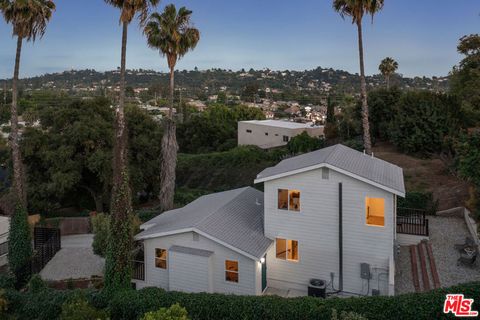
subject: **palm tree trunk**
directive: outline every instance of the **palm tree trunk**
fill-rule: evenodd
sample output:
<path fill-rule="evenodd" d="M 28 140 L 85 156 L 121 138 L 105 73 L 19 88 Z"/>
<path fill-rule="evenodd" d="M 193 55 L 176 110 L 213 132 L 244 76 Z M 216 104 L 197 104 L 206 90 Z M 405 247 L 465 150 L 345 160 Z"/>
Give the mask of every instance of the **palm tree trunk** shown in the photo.
<path fill-rule="evenodd" d="M 162 137 L 161 148 L 162 160 L 161 164 L 160 187 L 159 199 L 160 201 L 160 210 L 165 211 L 173 209 L 174 205 L 175 182 L 176 178 L 176 170 L 178 147 L 176 136 L 176 125 L 173 119 L 174 91 L 174 66 L 171 66 L 170 71 L 170 106 L 169 115 L 165 120 L 164 133 Z"/>
<path fill-rule="evenodd" d="M 169 115 L 170 119 L 173 119 L 173 115 L 174 97 L 174 68 L 173 65 L 170 69 L 170 102 Z"/>
<path fill-rule="evenodd" d="M 126 56 L 128 26 L 128 22 L 123 22 L 122 45 L 120 79 L 120 92 L 119 103 L 116 115 L 115 134 L 113 156 L 113 182 L 111 204 L 111 212 L 112 218 L 105 267 L 105 290 L 112 291 L 120 288 L 125 289 L 129 288 L 131 277 L 131 249 L 133 241 L 131 227 L 131 216 L 132 212 L 131 201 L 131 192 L 129 184 L 129 178 L 127 162 L 127 126 L 125 118 L 125 90 Z"/>
<path fill-rule="evenodd" d="M 18 111 L 17 107 L 18 101 L 18 88 L 19 72 L 23 39 L 22 37 L 17 37 L 17 46 L 14 73 L 12 85 L 12 94 L 11 117 L 11 125 L 10 142 L 12 151 L 13 169 L 13 184 L 16 200 L 26 209 L 27 204 L 26 195 L 24 175 L 24 171 L 20 147 L 18 121 Z"/>
<path fill-rule="evenodd" d="M 363 136 L 365 152 L 368 154 L 372 154 L 371 145 L 371 141 L 369 123 L 369 113 L 367 97 L 367 92 L 365 74 L 364 59 L 363 44 L 362 25 L 362 21 L 359 19 L 357 23 L 358 35 L 359 54 L 360 68 L 361 91 L 362 109 L 362 116 Z"/>

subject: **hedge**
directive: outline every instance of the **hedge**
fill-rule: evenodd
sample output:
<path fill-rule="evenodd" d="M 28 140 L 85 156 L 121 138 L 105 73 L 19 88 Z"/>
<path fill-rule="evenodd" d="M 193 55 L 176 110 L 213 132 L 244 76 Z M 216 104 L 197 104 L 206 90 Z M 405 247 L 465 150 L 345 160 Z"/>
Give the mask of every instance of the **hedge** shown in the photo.
<path fill-rule="evenodd" d="M 98 291 L 90 290 L 82 291 L 88 302 L 97 309 L 107 309 L 110 313 L 110 318 L 116 320 L 132 320 L 139 319 L 144 313 L 157 310 L 178 303 L 187 310 L 191 319 L 267 319 L 320 319 L 331 320 L 332 310 L 354 312 L 362 315 L 370 320 L 381 319 L 413 319 L 417 320 L 444 319 L 453 318 L 452 314 L 444 315 L 442 311 L 446 293 L 463 293 L 465 297 L 475 299 L 473 310 L 480 310 L 480 282 L 475 282 L 444 289 L 439 289 L 424 293 L 416 293 L 401 295 L 393 297 L 362 297 L 322 299 L 307 297 L 285 299 L 277 296 L 241 296 L 199 293 L 193 294 L 174 292 L 167 292 L 158 288 L 148 288 L 137 291 L 129 290 L 117 293 L 113 298 L 107 298 Z M 47 289 L 41 292 L 19 292 L 7 288 L 6 295 L 9 305 L 9 313 L 21 319 L 57 319 L 62 311 L 62 304 L 72 298 L 79 291 L 58 291 Z"/>
<path fill-rule="evenodd" d="M 339 311 L 355 312 L 364 316 L 370 320 L 381 319 L 407 319 L 424 320 L 447 318 L 451 317 L 443 314 L 443 306 L 446 293 L 463 293 L 466 297 L 475 299 L 474 310 L 480 310 L 480 281 L 444 289 L 439 289 L 424 293 L 417 294 L 413 293 L 391 297 L 361 297 L 321 299 L 308 297 L 294 298 L 287 299 L 275 296 L 239 296 L 215 294 L 190 294 L 174 292 L 167 292 L 158 288 L 148 288 L 137 291 L 127 291 L 119 294 L 111 300 L 109 305 L 112 319 L 136 319 L 146 312 L 151 311 L 177 303 L 186 308 L 192 319 L 306 319 L 331 319 L 332 309 Z"/>

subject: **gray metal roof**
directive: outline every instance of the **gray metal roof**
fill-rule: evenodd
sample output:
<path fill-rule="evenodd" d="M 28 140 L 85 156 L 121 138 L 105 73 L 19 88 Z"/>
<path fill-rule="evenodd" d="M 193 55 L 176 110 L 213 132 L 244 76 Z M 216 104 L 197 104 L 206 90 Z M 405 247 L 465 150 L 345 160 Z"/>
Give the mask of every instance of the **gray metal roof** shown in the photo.
<path fill-rule="evenodd" d="M 385 161 L 360 152 L 340 144 L 339 144 L 287 159 L 282 161 L 275 166 L 266 169 L 257 175 L 257 180 L 267 180 L 271 177 L 272 179 L 279 175 L 286 174 L 290 172 L 324 164 L 332 166 L 368 180 L 380 185 L 398 192 L 402 196 L 405 192 L 404 181 L 402 168 Z"/>
<path fill-rule="evenodd" d="M 164 234 L 180 232 L 184 230 L 195 229 L 206 234 L 256 258 L 261 258 L 273 241 L 264 236 L 263 223 L 264 216 L 263 193 L 251 187 L 242 188 L 208 195 L 201 197 L 184 207 L 163 213 L 142 225 L 141 228 L 145 230 L 136 236 L 138 240 L 157 237 Z"/>
<path fill-rule="evenodd" d="M 207 257 L 211 256 L 214 252 L 206 250 L 193 248 L 189 247 L 180 246 L 174 245 L 168 250 L 170 251 L 182 253 L 192 255 Z"/>

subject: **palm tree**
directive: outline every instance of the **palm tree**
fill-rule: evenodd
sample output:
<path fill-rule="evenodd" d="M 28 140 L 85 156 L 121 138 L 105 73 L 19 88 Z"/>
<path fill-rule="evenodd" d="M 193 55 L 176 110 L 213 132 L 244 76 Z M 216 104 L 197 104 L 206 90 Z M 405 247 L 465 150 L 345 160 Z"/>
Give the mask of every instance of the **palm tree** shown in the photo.
<path fill-rule="evenodd" d="M 384 0 L 333 0 L 333 9 L 340 13 L 341 17 L 349 16 L 352 20 L 352 23 L 357 25 L 358 35 L 359 56 L 360 66 L 361 93 L 362 107 L 362 120 L 363 130 L 364 146 L 366 153 L 371 154 L 371 140 L 369 128 L 369 114 L 367 96 L 367 92 L 365 76 L 364 57 L 363 45 L 362 22 L 364 15 L 369 14 L 372 16 L 383 8 Z"/>
<path fill-rule="evenodd" d="M 112 217 L 110 236 L 106 259 L 105 282 L 105 289 L 110 290 L 121 288 L 128 288 L 130 281 L 131 265 L 130 256 L 132 241 L 130 222 L 132 210 L 131 203 L 131 193 L 129 185 L 129 177 L 127 165 L 127 126 L 125 118 L 125 94 L 126 54 L 128 27 L 137 14 L 141 25 L 145 23 L 152 7 L 156 6 L 161 0 L 105 0 L 106 3 L 120 9 L 120 22 L 122 25 L 122 36 L 119 101 L 116 113 L 115 133 L 113 157 L 113 181 L 111 207 L 110 209 Z"/>
<path fill-rule="evenodd" d="M 398 68 L 398 64 L 394 59 L 390 57 L 386 57 L 386 58 L 382 60 L 379 66 L 379 69 L 382 75 L 385 77 L 387 89 L 391 88 L 390 87 L 390 77 L 395 73 Z"/>
<path fill-rule="evenodd" d="M 12 151 L 13 173 L 13 188 L 11 193 L 13 197 L 13 209 L 9 233 L 9 252 L 8 261 L 10 270 L 14 273 L 18 285 L 23 285 L 28 279 L 30 275 L 30 261 L 32 252 L 30 234 L 28 222 L 26 187 L 25 175 L 20 146 L 19 136 L 17 103 L 18 99 L 18 85 L 21 55 L 23 39 L 34 42 L 38 37 L 42 38 L 45 33 L 47 25 L 52 16 L 55 6 L 54 2 L 50 0 L 0 0 L 0 9 L 7 23 L 13 24 L 13 36 L 17 36 L 17 44 L 13 79 L 12 84 L 11 124 L 10 145 Z"/>
<path fill-rule="evenodd" d="M 45 33 L 47 25 L 56 6 L 52 0 L 24 0 L 20 1 L 10 0 L 2 0 L 0 3 L 0 8 L 7 23 L 11 23 L 13 27 L 13 35 L 17 37 L 17 45 L 14 72 L 12 84 L 11 124 L 10 143 L 12 151 L 13 167 L 13 184 L 16 200 L 20 204 L 26 209 L 27 206 L 25 180 L 22 159 L 19 143 L 18 120 L 18 111 L 17 107 L 18 97 L 18 84 L 22 45 L 24 39 L 33 42 L 39 37 L 41 38 Z"/>
<path fill-rule="evenodd" d="M 168 116 L 166 117 L 164 134 L 162 138 L 162 152 L 161 183 L 159 195 L 161 210 L 169 210 L 173 208 L 173 204 L 175 187 L 175 175 L 178 147 L 176 137 L 176 126 L 173 117 L 174 93 L 174 72 L 177 61 L 181 58 L 189 51 L 195 48 L 200 39 L 200 34 L 199 30 L 193 27 L 190 21 L 192 12 L 184 7 L 180 8 L 177 13 L 175 5 L 171 4 L 166 6 L 164 10 L 161 14 L 157 13 L 152 14 L 144 30 L 147 37 L 148 44 L 151 48 L 159 50 L 161 56 L 166 56 L 170 73 L 170 103 Z"/>

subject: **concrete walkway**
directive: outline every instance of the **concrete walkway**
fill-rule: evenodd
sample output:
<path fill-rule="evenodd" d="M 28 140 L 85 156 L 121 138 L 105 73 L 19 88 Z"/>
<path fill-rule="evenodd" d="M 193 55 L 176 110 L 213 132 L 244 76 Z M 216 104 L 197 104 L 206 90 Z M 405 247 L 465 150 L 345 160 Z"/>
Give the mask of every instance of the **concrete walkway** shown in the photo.
<path fill-rule="evenodd" d="M 40 276 L 45 280 L 57 280 L 76 279 L 89 278 L 92 276 L 103 276 L 103 271 L 105 262 L 104 259 L 94 254 L 92 249 L 93 235 L 91 234 L 86 234 L 82 235 L 77 235 L 65 236 L 61 238 L 62 248 L 45 267 L 40 273 Z"/>

